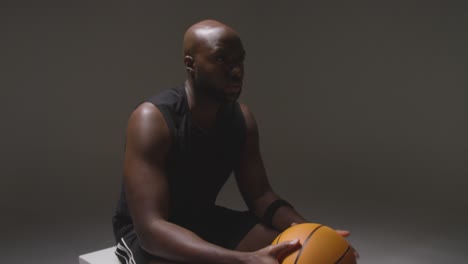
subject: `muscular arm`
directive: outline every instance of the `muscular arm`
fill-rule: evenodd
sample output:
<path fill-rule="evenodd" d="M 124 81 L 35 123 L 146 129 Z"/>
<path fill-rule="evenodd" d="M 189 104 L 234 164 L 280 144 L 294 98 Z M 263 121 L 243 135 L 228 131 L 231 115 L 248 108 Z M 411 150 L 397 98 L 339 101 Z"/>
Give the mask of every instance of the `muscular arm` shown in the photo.
<path fill-rule="evenodd" d="M 245 119 L 247 132 L 247 137 L 242 151 L 239 165 L 235 172 L 238 185 L 244 199 L 251 210 L 261 219 L 262 219 L 267 207 L 274 201 L 280 198 L 272 189 L 268 181 L 259 148 L 259 138 L 257 124 L 252 114 L 245 105 L 240 105 Z M 276 229 L 281 231 L 287 228 L 293 223 L 302 223 L 307 221 L 292 208 L 283 206 L 278 209 L 274 215 L 272 223 Z"/>
<path fill-rule="evenodd" d="M 221 248 L 205 241 L 190 231 L 167 221 L 169 209 L 169 197 L 168 184 L 164 169 L 165 160 L 170 147 L 171 138 L 169 130 L 161 113 L 154 105 L 145 102 L 133 112 L 128 123 L 124 165 L 124 172 L 125 190 L 130 211 L 138 238 L 143 248 L 152 254 L 172 261 L 196 263 L 241 263 L 246 254 Z"/>

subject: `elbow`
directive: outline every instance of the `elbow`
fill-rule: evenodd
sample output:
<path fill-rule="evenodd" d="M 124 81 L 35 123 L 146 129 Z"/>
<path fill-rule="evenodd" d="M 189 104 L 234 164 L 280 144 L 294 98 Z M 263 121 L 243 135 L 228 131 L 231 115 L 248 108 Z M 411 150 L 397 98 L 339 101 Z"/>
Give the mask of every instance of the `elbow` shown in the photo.
<path fill-rule="evenodd" d="M 154 219 L 142 224 L 135 225 L 135 232 L 140 245 L 144 250 L 156 256 L 160 256 L 161 252 L 158 252 L 161 247 L 161 242 L 159 238 L 164 237 L 161 233 L 163 229 L 164 221 L 166 220 L 160 219 Z"/>

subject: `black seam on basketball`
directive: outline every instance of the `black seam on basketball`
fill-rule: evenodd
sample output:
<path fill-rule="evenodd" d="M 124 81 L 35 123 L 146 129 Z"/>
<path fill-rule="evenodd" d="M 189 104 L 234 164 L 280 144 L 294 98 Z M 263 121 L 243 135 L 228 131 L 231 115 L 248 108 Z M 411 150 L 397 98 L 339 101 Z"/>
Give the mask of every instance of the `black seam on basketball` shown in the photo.
<path fill-rule="evenodd" d="M 351 248 L 349 245 L 346 250 L 342 255 L 335 263 L 336 264 L 337 264 L 344 258 L 347 253 Z"/>
<path fill-rule="evenodd" d="M 323 226 L 324 225 L 319 225 L 321 226 L 316 227 L 308 236 L 304 241 L 304 243 L 302 245 L 301 249 L 300 249 L 296 258 L 294 264 L 298 264 L 297 263 L 300 257 L 305 246 L 311 237 L 317 230 Z"/>
<path fill-rule="evenodd" d="M 280 243 L 280 239 L 283 233 L 281 233 L 278 237 L 276 241 L 276 244 Z"/>

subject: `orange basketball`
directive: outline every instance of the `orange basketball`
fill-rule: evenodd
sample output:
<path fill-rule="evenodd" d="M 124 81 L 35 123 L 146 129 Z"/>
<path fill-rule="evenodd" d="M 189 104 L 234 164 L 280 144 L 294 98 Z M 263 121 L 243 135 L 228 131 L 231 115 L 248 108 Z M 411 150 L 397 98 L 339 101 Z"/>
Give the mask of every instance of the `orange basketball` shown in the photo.
<path fill-rule="evenodd" d="M 302 246 L 300 249 L 285 257 L 281 263 L 284 264 L 356 264 L 356 260 L 354 255 L 353 250 L 346 240 L 333 229 L 326 226 L 314 223 L 306 223 L 293 226 L 285 230 L 274 240 L 272 244 L 277 244 L 284 241 L 299 239 Z"/>

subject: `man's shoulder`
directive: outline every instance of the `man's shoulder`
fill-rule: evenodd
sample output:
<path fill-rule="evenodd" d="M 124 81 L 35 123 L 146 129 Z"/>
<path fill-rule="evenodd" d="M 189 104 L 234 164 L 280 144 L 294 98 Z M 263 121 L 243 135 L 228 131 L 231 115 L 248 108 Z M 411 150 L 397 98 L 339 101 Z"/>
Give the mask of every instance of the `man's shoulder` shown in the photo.
<path fill-rule="evenodd" d="M 239 108 L 244 118 L 244 119 L 248 119 L 252 118 L 253 115 L 250 109 L 246 104 L 242 103 L 238 102 Z"/>
<path fill-rule="evenodd" d="M 238 102 L 239 107 L 243 114 L 245 115 L 245 113 L 248 113 L 250 111 L 248 107 L 245 103 Z"/>
<path fill-rule="evenodd" d="M 239 108 L 242 114 L 247 132 L 248 133 L 252 131 L 256 131 L 257 129 L 257 124 L 255 118 L 253 114 L 247 105 L 242 103 L 239 103 Z"/>
<path fill-rule="evenodd" d="M 179 109 L 183 108 L 184 102 L 185 93 L 182 85 L 181 85 L 170 88 L 164 88 L 159 92 L 152 95 L 146 99 L 140 102 L 134 109 L 130 117 L 131 118 L 149 117 L 151 116 L 157 119 L 166 118 L 166 119 L 176 114 L 182 110 Z"/>
<path fill-rule="evenodd" d="M 139 110 L 133 113 L 139 115 L 146 113 L 154 117 L 153 121 L 157 121 L 159 123 L 165 123 L 165 126 L 173 133 L 178 126 L 179 128 L 180 122 L 187 111 L 186 96 L 185 92 L 184 85 L 180 85 L 172 88 L 167 88 L 162 90 L 158 93 L 151 96 L 139 105 L 136 110 Z"/>

